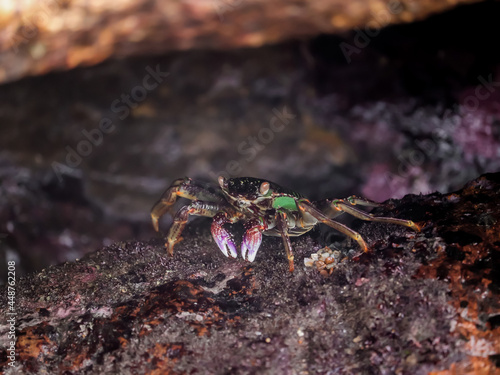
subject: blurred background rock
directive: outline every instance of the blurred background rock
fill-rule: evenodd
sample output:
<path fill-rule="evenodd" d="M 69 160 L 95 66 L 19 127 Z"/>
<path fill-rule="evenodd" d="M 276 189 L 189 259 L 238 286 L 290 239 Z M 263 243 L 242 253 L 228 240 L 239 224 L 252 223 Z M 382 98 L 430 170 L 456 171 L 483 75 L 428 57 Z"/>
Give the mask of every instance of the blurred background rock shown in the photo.
<path fill-rule="evenodd" d="M 172 180 L 185 176 L 214 181 L 219 174 L 266 178 L 304 193 L 314 199 L 359 194 L 378 201 L 411 193 L 448 192 L 483 173 L 500 170 L 500 97 L 499 2 L 490 1 L 283 1 L 267 2 L 254 0 L 174 1 L 130 0 L 115 1 L 51 0 L 0 2 L 0 236 L 1 262 L 15 258 L 20 273 L 41 269 L 47 265 L 74 259 L 114 241 L 154 237 L 149 221 L 149 209 Z"/>

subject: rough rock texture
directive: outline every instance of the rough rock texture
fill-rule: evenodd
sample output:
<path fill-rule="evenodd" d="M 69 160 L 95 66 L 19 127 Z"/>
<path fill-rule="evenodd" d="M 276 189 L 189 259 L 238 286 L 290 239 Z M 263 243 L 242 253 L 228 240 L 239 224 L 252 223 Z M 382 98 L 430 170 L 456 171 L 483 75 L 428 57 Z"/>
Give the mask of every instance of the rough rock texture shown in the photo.
<path fill-rule="evenodd" d="M 61 261 L 82 257 L 85 253 L 119 240 L 152 238 L 147 212 L 170 182 L 184 176 L 215 181 L 219 173 L 267 178 L 316 199 L 356 194 L 380 201 L 413 193 L 454 190 L 482 173 L 500 170 L 500 51 L 497 46 L 499 1 L 460 7 L 422 22 L 385 28 L 356 53 L 344 55 L 340 47 L 344 42 L 354 47 L 359 37 L 356 31 L 342 36 L 321 36 L 310 41 L 253 49 L 222 52 L 191 51 L 158 57 L 113 61 L 99 66 L 27 79 L 0 86 L 0 250 L 18 258 L 18 271 L 33 271 Z M 129 99 L 138 93 L 149 68 L 157 68 L 170 74 L 142 100 Z M 106 117 L 116 126 L 88 152 L 88 134 L 95 133 Z M 273 120 L 284 130 L 268 133 Z M 481 20 L 472 28 L 463 27 L 471 19 Z M 278 118 L 285 111 L 294 118 Z M 81 160 L 75 160 L 76 151 L 82 153 Z"/>
<path fill-rule="evenodd" d="M 354 225 L 371 245 L 371 253 L 352 256 L 357 250 L 343 242 L 332 244 L 349 257 L 338 262 L 329 277 L 322 276 L 317 269 L 302 267 L 302 260 L 324 245 L 324 236 L 305 235 L 293 241 L 296 257 L 296 272 L 290 275 L 280 239 L 266 238 L 254 264 L 224 258 L 210 237 L 207 220 L 200 220 L 190 225 L 173 258 L 167 257 L 160 241 L 117 243 L 89 255 L 78 261 L 48 268 L 39 273 L 18 280 L 16 288 L 17 335 L 17 368 L 6 368 L 5 334 L 8 326 L 1 325 L 0 367 L 6 373 L 65 373 L 236 374 L 387 374 L 500 374 L 500 177 L 499 173 L 485 175 L 467 184 L 462 190 L 449 194 L 409 195 L 400 200 L 390 200 L 374 213 L 413 219 L 424 228 L 416 234 L 402 227 L 355 221 Z M 0 316 L 5 316 L 6 292 L 4 287 L 0 291 Z"/>
<path fill-rule="evenodd" d="M 389 24 L 419 20 L 431 14 L 446 10 L 461 3 L 472 3 L 478 0 L 403 0 L 399 1 L 367 0 L 352 2 L 340 0 L 282 0 L 278 1 L 250 0 L 184 0 L 166 1 L 144 0 L 117 0 L 112 2 L 99 0 L 23 0 L 19 1 L 4 1 L 0 5 L 0 82 L 11 81 L 27 75 L 36 75 L 58 70 L 99 63 L 108 58 L 159 53 L 182 49 L 202 48 L 216 49 L 242 47 L 255 47 L 290 39 L 348 30 L 357 27 L 379 28 Z"/>

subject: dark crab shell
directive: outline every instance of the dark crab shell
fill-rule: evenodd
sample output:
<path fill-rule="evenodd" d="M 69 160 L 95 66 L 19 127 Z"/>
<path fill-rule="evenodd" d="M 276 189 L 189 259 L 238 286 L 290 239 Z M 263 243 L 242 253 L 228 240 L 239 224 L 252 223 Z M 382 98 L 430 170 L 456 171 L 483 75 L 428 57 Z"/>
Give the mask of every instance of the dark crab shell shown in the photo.
<path fill-rule="evenodd" d="M 290 189 L 285 188 L 271 181 L 249 177 L 244 177 L 240 178 L 225 179 L 222 188 L 225 193 L 235 198 L 237 197 L 249 200 L 254 200 L 262 196 L 261 195 L 259 190 L 261 185 L 266 182 L 270 184 L 269 194 L 265 196 L 278 195 L 282 196 L 285 195 L 297 198 L 302 198 L 302 195 Z"/>

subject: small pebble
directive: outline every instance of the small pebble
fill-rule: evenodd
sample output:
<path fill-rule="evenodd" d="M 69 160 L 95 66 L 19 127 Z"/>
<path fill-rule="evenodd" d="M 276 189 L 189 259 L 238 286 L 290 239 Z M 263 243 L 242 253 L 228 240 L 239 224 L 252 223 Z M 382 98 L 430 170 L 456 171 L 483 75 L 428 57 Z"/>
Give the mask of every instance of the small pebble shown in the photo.
<path fill-rule="evenodd" d="M 338 262 L 340 261 L 342 254 L 339 250 L 333 250 L 328 247 L 324 247 L 313 254 L 311 254 L 310 258 L 304 258 L 304 265 L 307 267 L 311 267 L 315 266 L 318 271 L 324 276 L 329 276 L 333 271 L 333 269 Z"/>

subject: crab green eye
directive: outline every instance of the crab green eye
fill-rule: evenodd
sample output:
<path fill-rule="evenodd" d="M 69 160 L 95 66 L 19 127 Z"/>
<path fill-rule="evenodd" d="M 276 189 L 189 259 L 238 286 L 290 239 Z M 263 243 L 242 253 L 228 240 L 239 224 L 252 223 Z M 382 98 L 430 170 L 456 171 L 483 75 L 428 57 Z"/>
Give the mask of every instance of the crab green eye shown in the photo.
<path fill-rule="evenodd" d="M 269 182 L 264 182 L 260 185 L 260 189 L 259 190 L 262 195 L 266 195 L 269 192 L 270 186 Z"/>
<path fill-rule="evenodd" d="M 219 176 L 218 178 L 218 182 L 221 187 L 225 186 L 224 185 L 225 180 L 223 176 Z"/>

